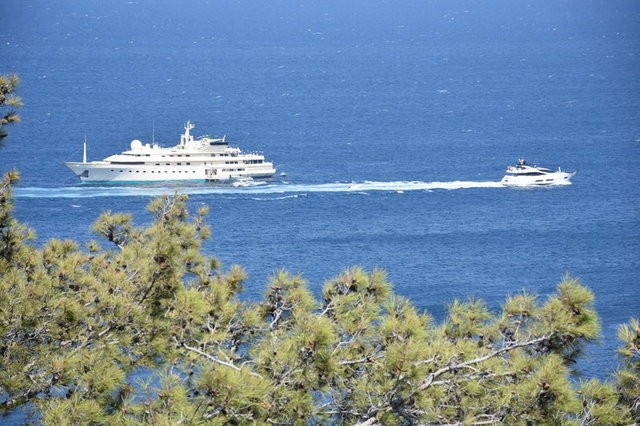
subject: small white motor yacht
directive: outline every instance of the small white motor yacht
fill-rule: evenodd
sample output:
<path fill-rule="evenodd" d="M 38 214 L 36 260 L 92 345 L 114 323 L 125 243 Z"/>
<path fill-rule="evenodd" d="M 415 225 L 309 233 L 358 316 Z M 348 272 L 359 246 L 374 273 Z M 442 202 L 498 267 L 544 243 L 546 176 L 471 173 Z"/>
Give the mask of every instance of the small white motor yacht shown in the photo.
<path fill-rule="evenodd" d="M 533 165 L 528 165 L 524 159 L 519 159 L 516 165 L 507 167 L 506 174 L 500 182 L 506 186 L 537 186 L 560 185 L 569 185 L 571 179 L 575 172 L 570 172 L 562 171 L 559 167 L 557 171 Z"/>

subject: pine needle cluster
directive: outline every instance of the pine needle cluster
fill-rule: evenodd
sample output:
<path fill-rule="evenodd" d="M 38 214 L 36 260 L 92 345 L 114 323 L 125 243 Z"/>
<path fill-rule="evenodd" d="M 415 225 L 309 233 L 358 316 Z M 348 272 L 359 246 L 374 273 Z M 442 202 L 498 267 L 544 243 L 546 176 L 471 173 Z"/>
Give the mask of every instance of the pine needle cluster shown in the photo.
<path fill-rule="evenodd" d="M 18 75 L 13 75 L 0 75 L 0 148 L 4 138 L 8 135 L 5 126 L 16 123 L 20 121 L 20 117 L 15 110 L 23 106 L 22 99 L 14 94 L 20 82 Z"/>

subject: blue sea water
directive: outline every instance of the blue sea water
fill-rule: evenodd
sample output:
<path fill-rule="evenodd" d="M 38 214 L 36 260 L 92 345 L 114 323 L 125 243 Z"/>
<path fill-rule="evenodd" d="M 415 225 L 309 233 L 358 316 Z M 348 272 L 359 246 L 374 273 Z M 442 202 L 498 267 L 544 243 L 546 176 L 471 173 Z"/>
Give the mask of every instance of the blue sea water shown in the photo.
<path fill-rule="evenodd" d="M 203 185 L 177 185 L 191 197 L 190 206 L 208 205 L 214 235 L 204 248 L 227 264 L 239 263 L 250 273 L 243 298 L 259 299 L 271 274 L 280 267 L 302 274 L 318 292 L 324 282 L 351 265 L 385 269 L 397 292 L 440 319 L 453 298 L 480 297 L 496 309 L 505 296 L 526 289 L 545 299 L 566 272 L 578 277 L 595 292 L 604 335 L 578 366 L 588 377 L 614 370 L 617 326 L 640 313 L 640 180 L 640 3 L 628 0 L 578 0 L 525 2 L 464 0 L 354 1 L 98 1 L 3 0 L 0 6 L 0 73 L 16 72 L 21 76 L 22 122 L 12 128 L 0 155 L 0 172 L 17 167 L 23 176 L 16 191 L 17 217 L 37 229 L 39 245 L 51 238 L 94 239 L 90 226 L 104 209 L 132 212 L 140 225 L 151 220 L 144 208 L 154 194 L 173 192 L 177 186 L 117 187 L 81 186 L 62 162 L 81 159 L 85 134 L 92 160 L 125 150 L 133 138 L 175 145 L 186 119 L 197 123 L 196 132 L 223 135 L 243 149 L 263 151 L 287 175 L 261 186 L 238 188 Z M 543 165 L 578 171 L 571 186 L 520 190 L 497 186 L 506 166 L 523 157 Z"/>

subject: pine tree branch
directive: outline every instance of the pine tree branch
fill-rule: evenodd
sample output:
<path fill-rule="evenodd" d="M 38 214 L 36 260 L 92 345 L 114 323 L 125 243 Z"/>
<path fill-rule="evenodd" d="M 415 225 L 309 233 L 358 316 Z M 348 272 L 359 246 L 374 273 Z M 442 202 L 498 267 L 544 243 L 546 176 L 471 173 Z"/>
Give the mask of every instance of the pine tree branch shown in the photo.
<path fill-rule="evenodd" d="M 115 325 L 110 325 L 100 332 L 96 333 L 95 332 L 88 336 L 86 340 L 72 350 L 68 356 L 69 358 L 76 354 L 79 351 L 87 347 L 92 343 L 93 343 L 115 328 Z"/>
<path fill-rule="evenodd" d="M 379 424 L 377 418 L 373 417 L 370 418 L 362 422 L 356 423 L 356 425 L 354 426 L 374 426 Z"/>
<path fill-rule="evenodd" d="M 139 301 L 138 300 L 138 305 L 142 305 L 149 295 L 151 291 L 155 286 L 158 274 L 157 272 L 158 271 L 154 272 L 151 284 L 149 285 Z"/>
<path fill-rule="evenodd" d="M 537 344 L 550 339 L 553 335 L 543 335 L 543 336 L 530 340 L 522 342 L 510 344 L 497 350 L 491 352 L 481 357 L 457 364 L 455 363 L 451 363 L 432 373 L 424 380 L 417 390 L 412 393 L 412 395 L 418 390 L 423 391 L 433 384 L 434 380 L 443 374 L 463 368 L 467 368 L 485 361 L 502 354 L 509 352 L 518 348 L 530 346 Z"/>
<path fill-rule="evenodd" d="M 355 360 L 343 360 L 339 362 L 339 365 L 348 365 L 359 364 L 373 361 L 384 357 L 384 355 L 380 354 L 373 356 L 375 355 L 368 356 Z"/>
<path fill-rule="evenodd" d="M 269 326 L 270 329 L 273 329 L 279 321 L 283 312 L 281 309 L 276 309 L 273 314 L 273 318 L 274 317 Z"/>
<path fill-rule="evenodd" d="M 418 366 L 424 364 L 428 364 L 434 362 L 438 359 L 439 359 L 439 355 L 437 355 L 427 360 L 423 360 L 415 362 L 414 361 L 414 366 Z"/>
<path fill-rule="evenodd" d="M 229 362 L 224 361 L 209 354 L 197 348 L 189 346 L 185 343 L 182 343 L 181 346 L 188 350 L 196 353 L 208 359 L 213 362 L 218 364 L 235 370 L 239 372 L 243 370 L 241 368 Z M 263 377 L 259 374 L 252 371 L 248 371 L 253 376 L 262 379 Z"/>

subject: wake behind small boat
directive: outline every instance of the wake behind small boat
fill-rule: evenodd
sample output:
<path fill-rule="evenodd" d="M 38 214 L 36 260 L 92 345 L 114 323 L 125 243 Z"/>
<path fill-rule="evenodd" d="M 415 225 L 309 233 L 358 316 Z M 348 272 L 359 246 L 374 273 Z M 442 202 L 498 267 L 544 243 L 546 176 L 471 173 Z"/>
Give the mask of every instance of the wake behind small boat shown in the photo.
<path fill-rule="evenodd" d="M 144 144 L 138 140 L 132 140 L 129 150 L 110 156 L 101 161 L 86 161 L 86 142 L 82 162 L 66 162 L 65 164 L 85 183 L 109 184 L 116 183 L 144 183 L 173 181 L 210 182 L 231 182 L 243 178 L 270 178 L 276 173 L 273 163 L 266 161 L 264 155 L 257 153 L 245 153 L 238 148 L 229 146 L 225 138 L 213 138 L 206 136 L 195 138 L 189 133 L 195 126 L 192 122 L 187 122 L 178 145 L 171 147 L 161 147 L 156 144 Z"/>
<path fill-rule="evenodd" d="M 500 182 L 506 186 L 537 186 L 560 185 L 569 185 L 571 179 L 575 173 L 563 171 L 560 168 L 556 171 L 534 165 L 528 165 L 524 159 L 519 159 L 516 166 L 507 166 L 506 174 Z"/>

